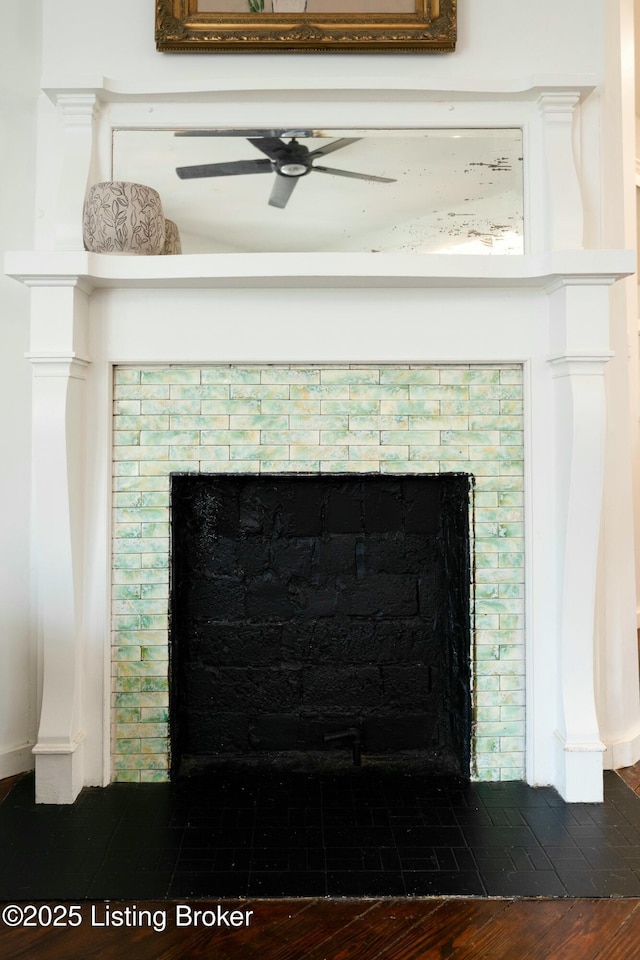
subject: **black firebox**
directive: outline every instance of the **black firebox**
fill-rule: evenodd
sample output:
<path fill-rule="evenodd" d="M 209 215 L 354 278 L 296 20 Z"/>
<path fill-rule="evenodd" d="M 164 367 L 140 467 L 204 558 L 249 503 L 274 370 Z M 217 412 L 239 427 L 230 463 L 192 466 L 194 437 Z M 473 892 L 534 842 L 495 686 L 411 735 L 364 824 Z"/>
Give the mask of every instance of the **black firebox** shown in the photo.
<path fill-rule="evenodd" d="M 426 772 L 468 776 L 470 759 L 470 557 L 469 518 L 470 478 L 466 475 L 189 475 L 172 476 L 171 721 L 172 768 L 174 776 L 224 761 L 286 763 L 337 762 L 362 766 L 413 757 Z"/>

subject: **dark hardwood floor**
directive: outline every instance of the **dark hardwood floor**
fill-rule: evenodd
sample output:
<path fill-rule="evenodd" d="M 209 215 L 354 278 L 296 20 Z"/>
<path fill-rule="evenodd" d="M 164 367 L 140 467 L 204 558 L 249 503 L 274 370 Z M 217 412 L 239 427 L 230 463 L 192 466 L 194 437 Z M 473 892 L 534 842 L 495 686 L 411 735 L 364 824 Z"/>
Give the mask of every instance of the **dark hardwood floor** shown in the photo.
<path fill-rule="evenodd" d="M 167 928 L 160 933 L 147 926 L 124 929 L 91 926 L 89 904 L 82 905 L 84 923 L 75 929 L 53 929 L 49 927 L 13 930 L 0 926 L 0 956 L 5 960 L 36 958 L 40 960 L 80 960 L 94 956 L 104 960 L 166 960 L 213 957 L 217 960 L 404 960 L 443 958 L 450 960 L 628 960 L 637 960 L 640 948 L 640 901 L 636 899 L 603 900 L 451 899 L 428 899 L 251 901 L 253 913 L 248 927 L 219 929 L 199 926 L 177 927 L 174 921 L 175 905 L 163 901 L 138 907 L 168 914 Z M 248 901 L 225 901 L 224 908 L 247 910 Z M 216 904 L 191 903 L 190 908 L 205 910 Z M 124 904 L 112 904 L 112 909 L 123 909 Z"/>

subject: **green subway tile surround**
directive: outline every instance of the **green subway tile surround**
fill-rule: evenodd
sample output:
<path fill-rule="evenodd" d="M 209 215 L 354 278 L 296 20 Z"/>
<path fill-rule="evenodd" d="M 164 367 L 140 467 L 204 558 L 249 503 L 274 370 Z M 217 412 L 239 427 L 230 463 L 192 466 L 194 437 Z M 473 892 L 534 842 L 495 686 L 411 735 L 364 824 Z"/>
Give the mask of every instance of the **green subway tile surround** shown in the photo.
<path fill-rule="evenodd" d="M 518 365 L 358 365 L 320 365 L 116 367 L 114 371 L 112 634 L 112 778 L 124 782 L 156 782 L 168 778 L 168 717 L 169 477 L 172 472 L 471 473 L 475 477 L 472 517 L 474 583 L 471 587 L 474 680 L 473 777 L 479 780 L 516 780 L 524 778 L 525 661 L 524 656 L 524 516 L 522 367 Z"/>

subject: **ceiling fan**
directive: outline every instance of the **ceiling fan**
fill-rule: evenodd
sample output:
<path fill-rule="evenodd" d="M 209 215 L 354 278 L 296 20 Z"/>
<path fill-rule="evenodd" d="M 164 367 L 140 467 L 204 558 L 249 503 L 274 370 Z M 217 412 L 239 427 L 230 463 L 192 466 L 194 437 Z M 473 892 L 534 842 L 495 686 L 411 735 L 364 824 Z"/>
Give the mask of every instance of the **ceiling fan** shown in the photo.
<path fill-rule="evenodd" d="M 392 178 L 363 174 L 315 164 L 315 160 L 346 147 L 363 138 L 341 138 L 314 150 L 298 142 L 297 137 L 313 136 L 316 131 L 293 130 L 289 131 L 244 131 L 245 139 L 265 155 L 266 159 L 245 160 L 180 167 L 176 168 L 177 175 L 182 179 L 203 178 L 265 173 L 276 173 L 275 181 L 268 201 L 270 205 L 281 209 L 285 208 L 300 178 L 312 172 L 376 182 L 397 182 Z M 194 130 L 177 132 L 176 136 L 230 136 L 239 135 L 241 131 L 203 131 Z M 283 137 L 292 137 L 289 143 L 284 143 Z"/>

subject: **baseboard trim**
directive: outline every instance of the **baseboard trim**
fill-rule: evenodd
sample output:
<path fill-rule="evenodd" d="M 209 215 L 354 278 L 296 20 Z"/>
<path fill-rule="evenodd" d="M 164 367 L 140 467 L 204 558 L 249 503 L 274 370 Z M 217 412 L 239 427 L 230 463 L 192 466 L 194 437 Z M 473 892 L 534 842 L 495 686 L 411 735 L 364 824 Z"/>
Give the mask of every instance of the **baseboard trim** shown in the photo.
<path fill-rule="evenodd" d="M 626 739 L 611 743 L 607 743 L 604 758 L 604 769 L 613 770 L 635 765 L 640 759 L 640 734 L 637 730 Z"/>
<path fill-rule="evenodd" d="M 0 751 L 0 779 L 4 779 L 32 770 L 35 764 L 34 757 L 32 753 L 34 743 L 27 743 L 19 746 Z"/>

